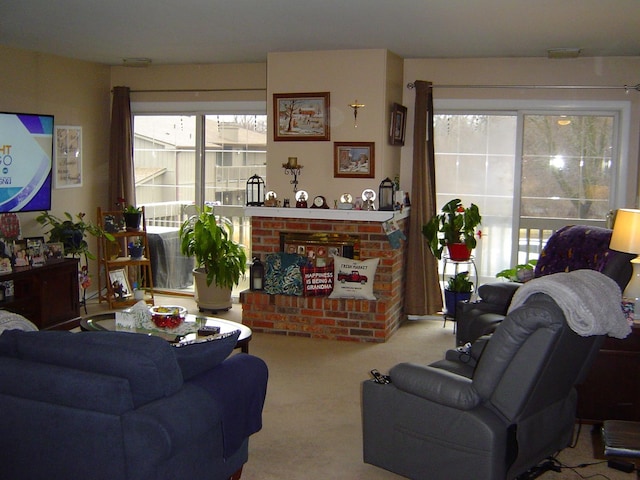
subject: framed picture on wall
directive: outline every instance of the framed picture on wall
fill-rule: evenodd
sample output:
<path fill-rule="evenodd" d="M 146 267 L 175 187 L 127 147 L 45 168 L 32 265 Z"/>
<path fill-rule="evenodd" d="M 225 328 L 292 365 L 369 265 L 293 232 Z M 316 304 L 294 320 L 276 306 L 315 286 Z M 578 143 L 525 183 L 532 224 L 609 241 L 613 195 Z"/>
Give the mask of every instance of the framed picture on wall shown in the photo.
<path fill-rule="evenodd" d="M 389 140 L 391 145 L 398 145 L 403 146 L 405 142 L 407 108 L 395 102 L 392 107 L 390 127 L 390 133 Z"/>
<path fill-rule="evenodd" d="M 319 93 L 285 93 L 273 95 L 274 141 L 330 141 L 330 129 L 329 118 L 330 92 L 321 92 Z"/>
<path fill-rule="evenodd" d="M 334 142 L 334 178 L 375 178 L 375 142 Z"/>
<path fill-rule="evenodd" d="M 70 188 L 82 186 L 82 128 L 71 126 L 57 126 L 55 129 L 55 145 L 54 149 L 55 157 L 55 170 L 53 175 L 55 188 Z"/>

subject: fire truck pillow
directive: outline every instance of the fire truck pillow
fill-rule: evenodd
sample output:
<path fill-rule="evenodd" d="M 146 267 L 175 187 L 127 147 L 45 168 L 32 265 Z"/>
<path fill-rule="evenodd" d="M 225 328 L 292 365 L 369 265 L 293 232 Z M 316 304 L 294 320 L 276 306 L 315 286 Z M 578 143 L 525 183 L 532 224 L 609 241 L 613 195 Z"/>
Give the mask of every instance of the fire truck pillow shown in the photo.
<path fill-rule="evenodd" d="M 313 267 L 315 266 L 305 266 L 301 268 L 303 287 L 303 296 L 327 296 L 332 292 L 334 280 L 334 273 L 333 266 Z"/>
<path fill-rule="evenodd" d="M 334 285 L 333 290 L 329 298 L 351 298 L 371 300 L 376 300 L 373 291 L 374 278 L 379 262 L 378 258 L 361 261 L 337 256 L 335 256 L 333 264 L 334 268 Z"/>

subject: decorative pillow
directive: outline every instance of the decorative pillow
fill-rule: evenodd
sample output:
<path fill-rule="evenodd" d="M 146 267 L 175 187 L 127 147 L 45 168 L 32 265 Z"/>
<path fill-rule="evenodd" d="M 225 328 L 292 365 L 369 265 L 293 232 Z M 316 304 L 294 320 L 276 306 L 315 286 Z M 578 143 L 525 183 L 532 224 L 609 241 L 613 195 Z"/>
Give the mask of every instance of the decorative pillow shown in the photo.
<path fill-rule="evenodd" d="M 327 296 L 332 292 L 334 280 L 334 270 L 333 266 L 316 267 L 310 266 L 301 267 L 304 295 L 305 296 Z"/>
<path fill-rule="evenodd" d="M 182 344 L 175 344 L 173 350 L 185 381 L 218 365 L 228 357 L 235 347 L 240 334 L 240 330 L 233 331 L 210 338 L 204 341 Z"/>
<path fill-rule="evenodd" d="M 265 282 L 264 289 L 266 293 L 271 294 L 295 295 L 299 296 L 303 294 L 302 277 L 300 267 L 306 265 L 306 259 L 303 255 L 284 253 L 280 252 L 267 255 L 265 262 Z"/>
<path fill-rule="evenodd" d="M 352 298 L 372 300 L 376 300 L 373 291 L 374 278 L 379 261 L 378 258 L 362 261 L 336 256 L 334 259 L 334 288 L 329 298 Z"/>

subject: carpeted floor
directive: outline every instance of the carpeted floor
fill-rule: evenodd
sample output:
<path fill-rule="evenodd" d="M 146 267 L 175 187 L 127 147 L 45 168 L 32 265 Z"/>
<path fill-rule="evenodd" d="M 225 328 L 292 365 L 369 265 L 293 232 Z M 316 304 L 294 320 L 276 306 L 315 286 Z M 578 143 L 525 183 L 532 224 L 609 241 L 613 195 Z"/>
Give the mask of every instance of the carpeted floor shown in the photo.
<path fill-rule="evenodd" d="M 361 382 L 369 377 L 369 370 L 376 368 L 385 374 L 396 363 L 408 361 L 426 364 L 441 358 L 445 350 L 454 345 L 453 324 L 449 321 L 444 329 L 441 318 L 407 321 L 385 344 L 366 344 L 309 339 L 266 334 L 255 334 L 250 344 L 250 353 L 264 359 L 269 366 L 270 376 L 263 420 L 263 429 L 251 437 L 248 462 L 244 468 L 242 480 L 390 480 L 403 478 L 362 462 L 362 453 L 360 394 Z M 590 425 L 586 425 L 581 429 L 576 448 L 564 450 L 559 456 L 559 461 L 571 466 L 603 461 L 600 447 L 596 448 L 595 458 Z M 601 463 L 575 470 L 563 469 L 561 473 L 549 472 L 538 478 L 545 480 L 558 480 L 588 478 L 629 479 L 636 478 L 636 473 L 628 474 L 611 469 Z M 186 306 L 192 314 L 198 310 L 190 298 L 158 297 L 155 304 L 177 304 Z M 230 311 L 215 316 L 241 322 L 241 306 L 235 305 Z"/>

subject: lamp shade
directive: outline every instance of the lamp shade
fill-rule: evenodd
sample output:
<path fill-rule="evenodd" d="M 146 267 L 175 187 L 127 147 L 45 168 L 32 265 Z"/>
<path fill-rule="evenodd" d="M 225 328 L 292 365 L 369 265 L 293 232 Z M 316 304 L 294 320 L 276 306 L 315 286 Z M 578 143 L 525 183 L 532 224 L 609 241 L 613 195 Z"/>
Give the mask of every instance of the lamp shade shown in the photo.
<path fill-rule="evenodd" d="M 619 209 L 617 212 L 610 245 L 610 249 L 628 253 L 640 254 L 640 210 L 626 209 Z"/>

